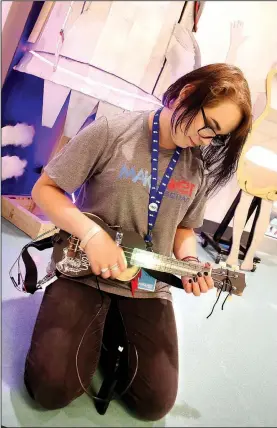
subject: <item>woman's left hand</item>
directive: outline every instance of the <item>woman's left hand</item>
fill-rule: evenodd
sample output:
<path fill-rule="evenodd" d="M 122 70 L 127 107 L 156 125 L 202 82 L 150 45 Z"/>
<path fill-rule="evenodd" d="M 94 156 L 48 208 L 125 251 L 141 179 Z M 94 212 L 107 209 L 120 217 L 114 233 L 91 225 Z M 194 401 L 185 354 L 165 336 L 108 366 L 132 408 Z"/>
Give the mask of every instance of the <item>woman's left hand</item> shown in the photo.
<path fill-rule="evenodd" d="M 203 293 L 207 293 L 206 292 L 214 287 L 214 282 L 211 276 L 206 272 L 203 274 L 199 272 L 197 275 L 192 278 L 191 278 L 184 276 L 180 279 L 182 279 L 183 286 L 186 293 L 192 293 L 196 296 L 200 296 L 202 292 Z"/>

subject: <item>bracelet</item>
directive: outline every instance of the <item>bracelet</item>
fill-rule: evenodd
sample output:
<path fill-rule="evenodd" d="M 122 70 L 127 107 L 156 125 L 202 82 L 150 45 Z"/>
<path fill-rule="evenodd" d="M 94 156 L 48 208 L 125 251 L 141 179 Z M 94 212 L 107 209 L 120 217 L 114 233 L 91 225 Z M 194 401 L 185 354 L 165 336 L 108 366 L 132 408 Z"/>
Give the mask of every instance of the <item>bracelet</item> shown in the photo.
<path fill-rule="evenodd" d="M 181 260 L 187 262 L 191 261 L 195 261 L 200 263 L 200 260 L 196 257 L 192 256 L 189 256 L 185 257 Z"/>
<path fill-rule="evenodd" d="M 95 227 L 94 227 L 90 229 L 81 241 L 79 245 L 80 248 L 84 251 L 87 244 L 89 240 L 93 237 L 102 230 L 101 229 L 99 226 L 99 228 L 95 230 Z"/>

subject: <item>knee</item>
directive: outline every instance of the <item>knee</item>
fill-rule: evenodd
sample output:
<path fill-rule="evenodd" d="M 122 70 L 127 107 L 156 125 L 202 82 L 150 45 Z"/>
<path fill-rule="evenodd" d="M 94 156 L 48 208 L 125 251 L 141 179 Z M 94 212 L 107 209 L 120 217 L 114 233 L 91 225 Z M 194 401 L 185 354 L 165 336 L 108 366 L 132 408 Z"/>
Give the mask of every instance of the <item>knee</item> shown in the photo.
<path fill-rule="evenodd" d="M 161 419 L 167 415 L 170 411 L 174 405 L 176 399 L 177 393 L 177 382 L 173 381 L 169 386 L 169 384 L 165 385 L 158 385 L 154 388 L 149 386 L 143 393 L 143 390 L 135 392 L 128 397 L 126 401 L 129 408 L 133 410 L 138 418 L 145 421 L 156 421 Z"/>
<path fill-rule="evenodd" d="M 55 385 L 48 382 L 41 382 L 34 390 L 28 381 L 26 377 L 24 380 L 26 388 L 30 396 L 42 407 L 47 410 L 55 410 L 63 408 L 67 406 L 73 399 L 68 397 L 68 395 L 64 389 L 59 385 Z"/>
<path fill-rule="evenodd" d="M 24 382 L 27 390 L 30 396 L 41 406 L 45 409 L 49 410 L 53 410 L 60 409 L 67 406 L 74 398 L 70 393 L 65 387 L 63 381 L 57 377 L 56 378 L 50 373 L 39 373 L 27 365 L 25 371 L 24 378 Z"/>
<path fill-rule="evenodd" d="M 58 409 L 66 406 L 76 397 L 81 394 L 80 384 L 78 382 L 77 376 L 74 371 L 74 365 L 66 358 L 70 353 L 71 340 L 70 336 L 60 329 L 49 329 L 49 331 L 41 336 L 38 341 L 33 341 L 26 359 L 24 379 L 27 390 L 33 399 L 46 409 L 51 410 Z M 51 348 L 53 351 L 49 352 Z"/>
<path fill-rule="evenodd" d="M 73 391 L 67 386 L 65 381 L 60 374 L 54 371 L 49 367 L 43 370 L 42 367 L 37 368 L 31 364 L 26 362 L 24 377 L 24 383 L 29 394 L 39 405 L 48 410 L 56 410 L 65 407 L 79 395 L 83 392 L 79 391 Z"/>
<path fill-rule="evenodd" d="M 167 415 L 172 408 L 175 402 L 176 396 L 157 396 L 152 396 L 149 400 L 141 401 L 135 410 L 138 417 L 143 420 L 148 421 L 157 421 L 161 419 Z"/>

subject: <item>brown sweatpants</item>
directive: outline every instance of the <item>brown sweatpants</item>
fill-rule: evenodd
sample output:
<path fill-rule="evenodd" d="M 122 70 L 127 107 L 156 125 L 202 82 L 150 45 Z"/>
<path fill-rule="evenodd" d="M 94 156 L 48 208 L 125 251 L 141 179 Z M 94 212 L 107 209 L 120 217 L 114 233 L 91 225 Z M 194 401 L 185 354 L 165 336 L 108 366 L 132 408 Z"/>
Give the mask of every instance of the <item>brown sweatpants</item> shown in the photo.
<path fill-rule="evenodd" d="M 25 384 L 31 396 L 46 409 L 55 409 L 64 407 L 83 393 L 76 371 L 76 352 L 86 329 L 99 310 L 102 303 L 102 309 L 86 333 L 78 353 L 78 370 L 84 386 L 88 388 L 100 358 L 102 341 L 104 335 L 104 344 L 107 349 L 119 340 L 117 336 L 122 329 L 121 313 L 129 341 L 136 346 L 138 357 L 138 369 L 137 374 L 129 390 L 121 398 L 134 413 L 143 420 L 158 420 L 167 414 L 175 403 L 178 381 L 178 352 L 176 326 L 172 303 L 164 299 L 140 299 L 123 297 L 102 292 L 103 301 L 99 290 L 73 281 L 60 278 L 46 289 L 34 329 L 31 345 L 26 359 L 25 374 Z M 129 346 L 129 355 L 125 362 L 126 370 L 126 380 L 117 387 L 123 391 L 135 372 L 137 361 L 134 346 Z"/>

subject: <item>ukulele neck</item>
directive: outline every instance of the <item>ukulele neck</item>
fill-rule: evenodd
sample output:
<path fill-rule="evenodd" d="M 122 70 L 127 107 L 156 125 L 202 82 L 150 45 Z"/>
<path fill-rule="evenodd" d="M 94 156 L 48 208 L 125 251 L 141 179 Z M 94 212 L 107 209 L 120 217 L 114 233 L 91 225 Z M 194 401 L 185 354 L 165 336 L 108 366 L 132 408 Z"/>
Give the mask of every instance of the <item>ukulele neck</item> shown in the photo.
<path fill-rule="evenodd" d="M 130 261 L 132 265 L 138 266 L 142 268 L 149 269 L 182 276 L 190 276 L 197 275 L 197 273 L 207 271 L 211 274 L 211 267 L 208 268 L 204 265 L 198 262 L 186 262 L 169 257 L 139 249 L 134 249 Z"/>

